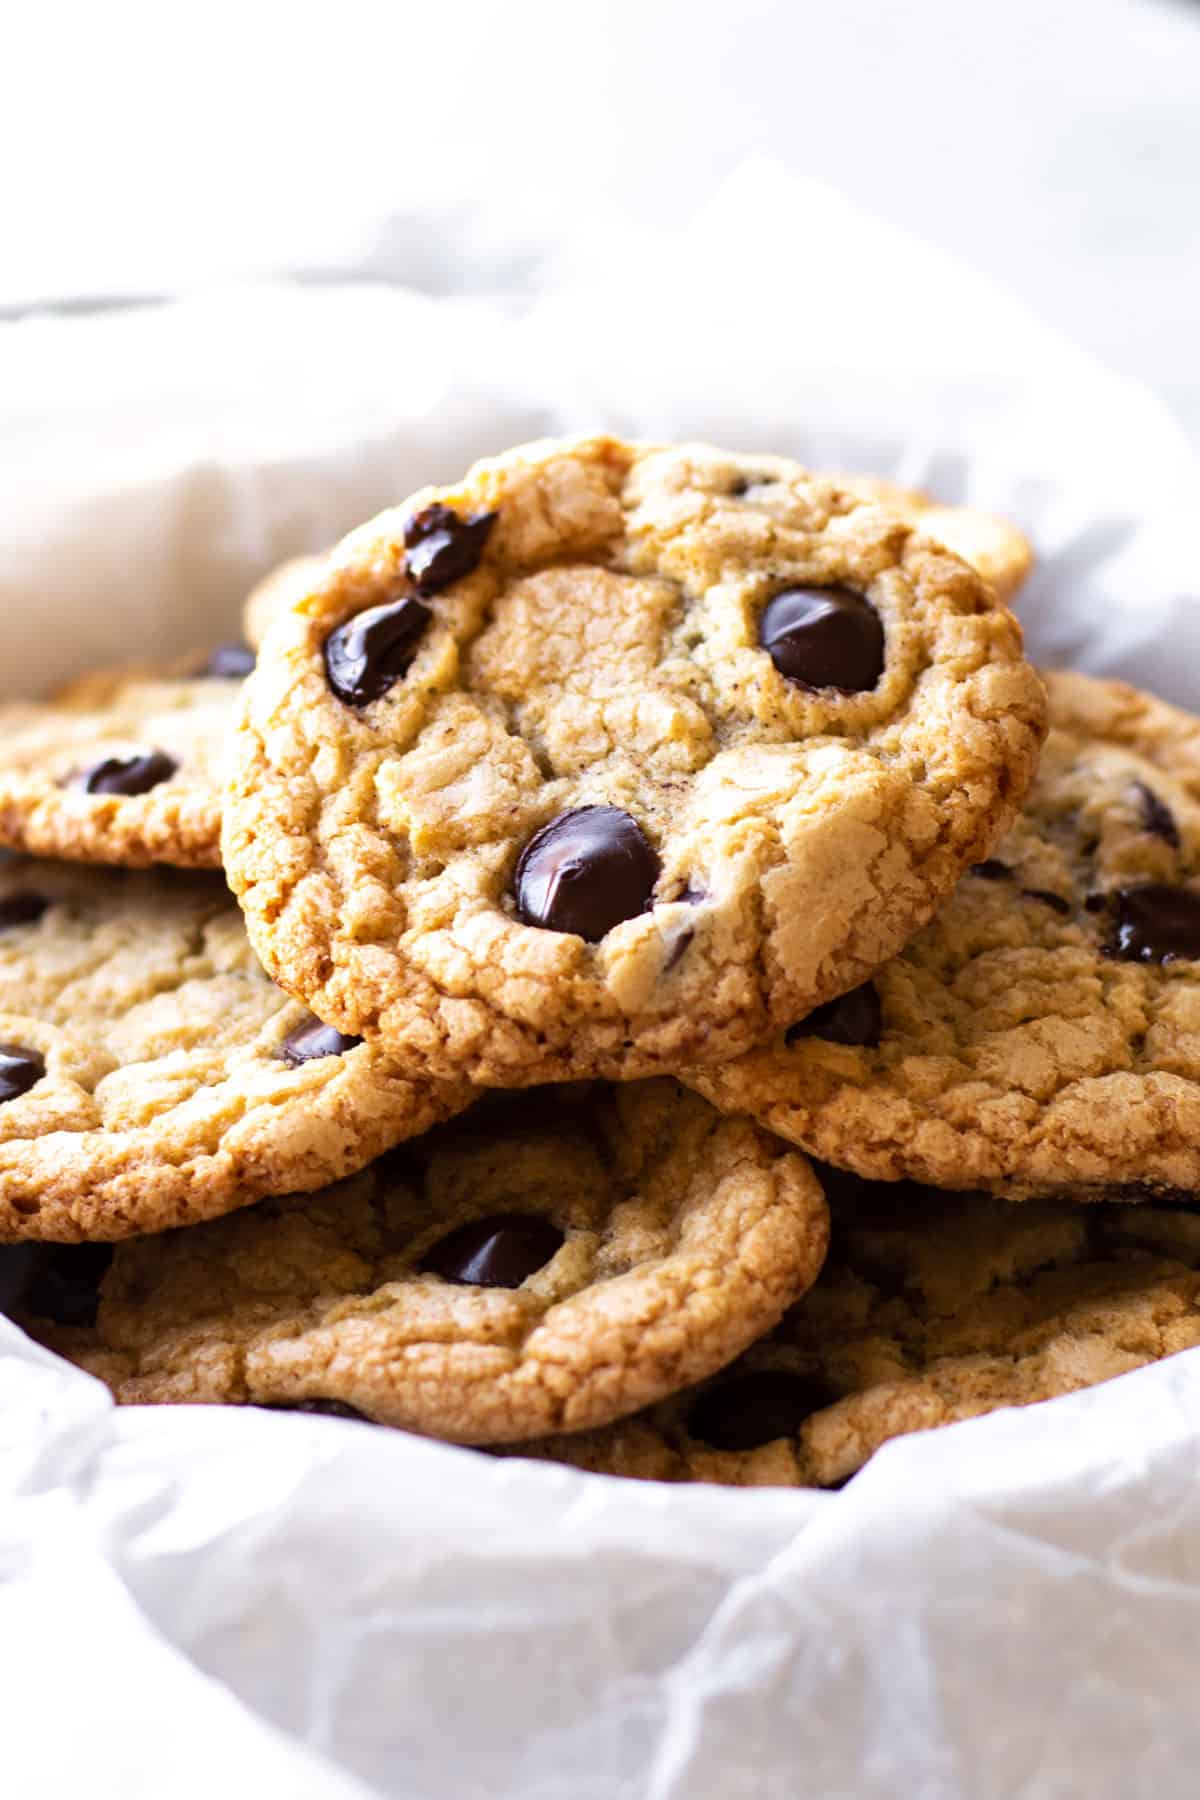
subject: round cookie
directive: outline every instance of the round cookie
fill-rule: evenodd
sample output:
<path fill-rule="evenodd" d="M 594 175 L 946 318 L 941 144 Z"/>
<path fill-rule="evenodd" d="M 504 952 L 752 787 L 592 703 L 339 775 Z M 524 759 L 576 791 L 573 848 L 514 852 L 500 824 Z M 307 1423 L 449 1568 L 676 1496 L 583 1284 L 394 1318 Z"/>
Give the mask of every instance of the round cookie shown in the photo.
<path fill-rule="evenodd" d="M 891 1438 L 1041 1401 L 1090 1386 L 1200 1344 L 1200 1211 L 1107 1203 L 1088 1208 L 1048 1200 L 1017 1207 L 995 1197 L 867 1184 L 832 1176 L 833 1245 L 819 1283 L 770 1335 L 716 1379 L 600 1432 L 557 1438 L 519 1451 L 602 1473 L 669 1481 L 699 1480 L 734 1485 L 839 1486 Z"/>
<path fill-rule="evenodd" d="M 942 504 L 920 491 L 908 489 L 878 476 L 840 475 L 832 478 L 855 496 L 886 506 L 911 520 L 927 537 L 934 539 L 975 568 L 1003 604 L 1010 605 L 1032 569 L 1034 560 L 1032 546 L 1017 526 L 1005 518 L 971 507 Z"/>
<path fill-rule="evenodd" d="M 493 1100 L 332 1190 L 306 1198 L 273 1201 L 193 1231 L 121 1245 L 104 1277 L 95 1327 L 87 1330 L 89 1307 L 47 1296 L 33 1267 L 8 1306 L 55 1346 L 108 1381 L 122 1402 L 224 1402 L 356 1411 L 375 1420 L 462 1442 L 514 1441 L 555 1430 L 596 1427 L 715 1370 L 773 1324 L 816 1276 L 826 1250 L 829 1218 L 821 1190 L 805 1160 L 745 1121 L 726 1119 L 670 1081 L 607 1090 L 546 1090 L 498 1105 Z M 48 1311 L 72 1332 L 48 1327 Z"/>
<path fill-rule="evenodd" d="M 1135 1199 L 1166 1189 L 1200 1193 L 1200 721 L 1121 683 L 1055 673 L 1047 677 L 1051 727 L 1034 787 L 1010 836 L 966 878 L 934 922 L 869 983 L 795 1027 L 774 1045 L 723 1069 L 695 1068 L 686 1077 L 721 1106 L 747 1111 L 814 1154 L 873 1179 L 913 1178 L 946 1187 L 980 1187 L 1016 1198 L 1053 1192 L 1086 1199 L 1127 1192 Z"/>
<path fill-rule="evenodd" d="M 598 1074 L 622 1078 L 730 1056 L 863 978 L 907 939 L 1010 820 L 1033 770 L 1044 719 L 1041 683 L 1020 656 L 1020 632 L 975 573 L 898 518 L 775 457 L 739 458 L 699 446 L 663 449 L 597 438 L 530 446 L 477 466 L 458 489 L 427 492 L 351 535 L 326 562 L 323 579 L 278 617 L 245 697 L 222 849 L 254 943 L 274 977 L 344 1031 L 372 1036 L 424 1068 L 500 1086 Z"/>
<path fill-rule="evenodd" d="M 242 682 L 253 666 L 253 652 L 230 643 L 159 670 L 129 667 L 83 676 L 46 701 L 0 705 L 0 844 L 35 854 L 140 868 L 157 863 L 196 868 L 219 868 L 222 763 Z"/>
<path fill-rule="evenodd" d="M 16 859 L 0 866 L 0 1239 L 113 1239 L 207 1219 L 267 1195 L 311 1188 L 353 1172 L 388 1148 L 465 1105 L 471 1096 L 464 1084 L 437 1084 L 400 1073 L 376 1048 L 349 1043 L 272 985 L 253 957 L 236 904 L 217 877 L 168 871 L 125 872 Z"/>

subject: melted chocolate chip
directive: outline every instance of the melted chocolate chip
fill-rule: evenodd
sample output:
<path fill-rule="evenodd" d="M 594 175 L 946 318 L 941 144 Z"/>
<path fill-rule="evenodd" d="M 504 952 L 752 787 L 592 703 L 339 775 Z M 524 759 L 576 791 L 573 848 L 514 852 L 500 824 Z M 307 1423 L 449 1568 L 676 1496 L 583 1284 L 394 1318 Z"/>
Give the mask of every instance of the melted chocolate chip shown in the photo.
<path fill-rule="evenodd" d="M 315 1398 L 298 1401 L 282 1401 L 263 1404 L 262 1410 L 268 1410 L 321 1415 L 372 1423 L 365 1414 L 347 1403 L 334 1399 Z"/>
<path fill-rule="evenodd" d="M 85 792 L 94 795 L 138 796 L 146 793 L 171 778 L 178 770 L 179 764 L 165 752 L 156 749 L 123 757 L 106 758 L 83 773 L 78 779 Z"/>
<path fill-rule="evenodd" d="M 971 867 L 967 873 L 989 881 L 995 881 L 1011 877 L 1013 872 L 1009 866 L 1000 860 L 989 858 Z"/>
<path fill-rule="evenodd" d="M 10 894 L 0 900 L 0 932 L 39 921 L 52 903 L 46 896 L 32 892 Z"/>
<path fill-rule="evenodd" d="M 407 596 L 399 601 L 368 609 L 333 630 L 324 644 L 324 660 L 329 687 L 348 706 L 360 707 L 380 698 L 409 671 L 418 645 L 433 617 L 432 611 L 420 600 Z"/>
<path fill-rule="evenodd" d="M 509 1213 L 472 1221 L 452 1231 L 427 1250 L 419 1265 L 420 1272 L 437 1274 L 445 1280 L 459 1284 L 512 1289 L 520 1286 L 526 1279 L 549 1262 L 564 1242 L 564 1233 L 542 1215 Z"/>
<path fill-rule="evenodd" d="M 1107 905 L 1107 897 L 1104 893 L 1094 892 L 1085 896 L 1084 907 L 1087 912 L 1094 914 L 1104 911 Z"/>
<path fill-rule="evenodd" d="M 0 1104 L 11 1101 L 27 1093 L 46 1073 L 45 1061 L 39 1053 L 26 1047 L 9 1043 L 0 1043 Z"/>
<path fill-rule="evenodd" d="M 19 1243 L 0 1246 L 0 1315 L 11 1316 L 23 1309 L 47 1254 L 46 1246 L 39 1243 Z"/>
<path fill-rule="evenodd" d="M 363 1040 L 359 1037 L 345 1035 L 313 1016 L 294 1028 L 281 1042 L 278 1054 L 289 1066 L 295 1068 L 312 1061 L 341 1055 L 362 1044 Z"/>
<path fill-rule="evenodd" d="M 861 596 L 842 587 L 797 588 L 777 593 L 764 610 L 759 624 L 759 641 L 782 676 L 806 689 L 832 688 L 842 692 L 863 692 L 875 688 L 884 668 L 884 634 L 878 615 Z"/>
<path fill-rule="evenodd" d="M 1139 781 L 1134 783 L 1134 790 L 1137 795 L 1141 810 L 1144 830 L 1164 840 L 1171 848 L 1178 850 L 1182 843 L 1177 823 L 1167 806 L 1147 785 Z"/>
<path fill-rule="evenodd" d="M 703 1393 L 693 1406 L 686 1422 L 690 1435 L 717 1450 L 734 1452 L 751 1450 L 781 1438 L 793 1437 L 807 1417 L 831 1403 L 837 1397 L 823 1381 L 785 1370 L 768 1369 L 743 1373 L 721 1382 Z"/>
<path fill-rule="evenodd" d="M 576 934 L 594 944 L 618 924 L 648 909 L 660 869 L 659 858 L 634 819 L 620 808 L 596 805 L 561 814 L 530 839 L 517 864 L 514 886 L 518 917 L 527 925 Z"/>
<path fill-rule="evenodd" d="M 72 1245 L 46 1246 L 44 1258 L 25 1297 L 24 1310 L 32 1316 L 65 1326 L 90 1326 L 96 1322 L 100 1286 L 113 1258 L 113 1246 L 100 1242 Z"/>
<path fill-rule="evenodd" d="M 790 1027 L 785 1036 L 785 1042 L 790 1045 L 801 1039 L 813 1037 L 844 1045 L 874 1047 L 879 1043 L 882 1027 L 882 1007 L 876 988 L 870 981 L 818 1007 L 804 1019 Z"/>
<path fill-rule="evenodd" d="M 406 573 L 420 594 L 431 595 L 472 573 L 479 564 L 487 538 L 498 516 L 495 511 L 480 513 L 464 519 L 441 503 L 434 503 L 410 516 L 405 526 L 404 541 L 409 553 L 406 559 Z"/>
<path fill-rule="evenodd" d="M 247 646 L 240 643 L 228 643 L 214 648 L 197 672 L 198 678 L 229 679 L 244 679 L 254 672 L 256 665 L 256 654 Z"/>
<path fill-rule="evenodd" d="M 1105 947 L 1106 953 L 1119 959 L 1150 963 L 1200 959 L 1200 892 L 1163 884 L 1148 884 L 1140 887 L 1119 890 L 1111 897 L 1116 905 L 1110 940 Z"/>
<path fill-rule="evenodd" d="M 1023 896 L 1042 903 L 1048 906 L 1061 915 L 1069 915 L 1072 910 L 1072 906 L 1070 901 L 1048 890 L 1040 890 L 1022 889 Z"/>

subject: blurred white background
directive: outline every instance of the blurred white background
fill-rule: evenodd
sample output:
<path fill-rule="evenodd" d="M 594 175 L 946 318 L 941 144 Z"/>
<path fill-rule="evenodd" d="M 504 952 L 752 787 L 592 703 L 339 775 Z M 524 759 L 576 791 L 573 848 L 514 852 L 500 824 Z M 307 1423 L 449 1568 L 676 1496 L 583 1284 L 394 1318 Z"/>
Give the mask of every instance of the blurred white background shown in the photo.
<path fill-rule="evenodd" d="M 687 218 L 733 166 L 762 151 L 963 257 L 1117 369 L 1152 383 L 1200 438 L 1200 4 L 1187 0 L 777 0 L 461 0 L 451 6 L 375 0 L 81 6 L 44 0 L 8 17 L 0 130 L 0 314 L 44 304 L 156 296 L 280 268 L 313 280 L 358 272 L 433 289 L 542 286 L 608 267 L 607 245 L 632 225 L 647 236 Z M 822 243 L 811 243 L 810 280 L 823 281 Z M 880 268 L 876 305 L 889 307 L 888 271 Z M 429 221 L 414 241 L 413 214 Z"/>

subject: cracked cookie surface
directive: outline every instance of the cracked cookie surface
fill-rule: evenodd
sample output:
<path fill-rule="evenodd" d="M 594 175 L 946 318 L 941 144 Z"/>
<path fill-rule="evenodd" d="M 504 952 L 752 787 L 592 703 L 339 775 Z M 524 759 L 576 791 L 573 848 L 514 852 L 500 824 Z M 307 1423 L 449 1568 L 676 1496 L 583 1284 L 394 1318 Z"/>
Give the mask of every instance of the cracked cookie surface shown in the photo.
<path fill-rule="evenodd" d="M 0 705 L 0 844 L 38 855 L 132 867 L 164 864 L 193 868 L 218 868 L 223 762 L 244 677 L 254 662 L 250 651 L 228 644 L 163 669 L 123 668 L 84 676 L 45 701 Z"/>
<path fill-rule="evenodd" d="M 95 1325 L 58 1331 L 32 1320 L 39 1335 L 107 1381 L 122 1402 L 228 1402 L 355 1410 L 374 1420 L 464 1442 L 511 1440 L 609 1421 L 720 1367 L 772 1324 L 817 1275 L 828 1241 L 828 1212 L 807 1161 L 746 1121 L 724 1119 L 695 1096 L 666 1080 L 609 1090 L 547 1090 L 498 1104 L 491 1100 L 328 1192 L 273 1201 L 193 1231 L 120 1245 L 103 1280 Z M 32 1275 L 26 1305 L 39 1305 Z"/>
<path fill-rule="evenodd" d="M 762 1051 L 721 1070 L 693 1069 L 686 1078 L 721 1105 L 752 1112 L 771 1128 L 824 1159 L 877 1179 L 913 1178 L 946 1187 L 979 1187 L 1017 1197 L 1056 1192 L 1088 1199 L 1128 1189 L 1135 1199 L 1163 1189 L 1200 1191 L 1200 720 L 1123 684 L 1060 672 L 1047 677 L 1051 727 L 1035 783 L 1019 821 L 993 854 L 968 875 L 934 922 L 866 986 Z"/>
<path fill-rule="evenodd" d="M 831 478 L 854 495 L 884 505 L 910 519 L 928 537 L 936 540 L 976 569 L 1002 603 L 1011 605 L 1034 565 L 1033 547 L 1020 529 L 1009 519 L 973 507 L 945 504 L 920 491 L 909 489 L 880 477 L 850 474 Z"/>
<path fill-rule="evenodd" d="M 775 457 L 736 457 L 699 446 L 662 449 L 598 438 L 530 446 L 477 466 L 459 488 L 428 492 L 352 534 L 327 561 L 323 580 L 276 618 L 245 698 L 225 816 L 224 859 L 259 953 L 274 977 L 343 1030 L 378 1038 L 414 1064 L 500 1086 L 600 1074 L 620 1078 L 733 1055 L 861 979 L 902 944 L 1011 819 L 1033 770 L 1044 719 L 1041 683 L 1021 657 L 1019 631 L 976 574 L 901 519 Z"/>
<path fill-rule="evenodd" d="M 252 954 L 238 908 L 218 877 L 172 871 L 112 871 L 16 858 L 0 866 L 0 1239 L 108 1239 L 192 1223 L 273 1193 L 312 1188 L 351 1173 L 411 1133 L 422 1131 L 472 1098 L 464 1084 L 438 1084 L 406 1076 L 371 1046 L 353 1045 L 325 1030 L 268 979 Z"/>
<path fill-rule="evenodd" d="M 818 1283 L 769 1336 L 713 1381 L 603 1431 L 556 1439 L 519 1451 L 598 1472 L 666 1481 L 700 1480 L 738 1485 L 839 1486 L 891 1438 L 1049 1399 L 1099 1383 L 1200 1344 L 1200 1211 L 1106 1202 L 1086 1208 L 1059 1201 L 1033 1201 L 1018 1207 L 994 1197 L 871 1184 L 817 1169 L 828 1181 L 834 1233 L 828 1260 Z"/>

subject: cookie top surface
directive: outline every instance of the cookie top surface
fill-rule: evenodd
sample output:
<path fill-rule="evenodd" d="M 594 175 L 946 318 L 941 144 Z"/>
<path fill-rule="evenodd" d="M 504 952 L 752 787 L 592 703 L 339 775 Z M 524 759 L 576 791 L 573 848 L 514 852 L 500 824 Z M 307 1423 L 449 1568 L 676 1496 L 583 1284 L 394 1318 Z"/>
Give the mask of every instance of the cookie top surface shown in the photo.
<path fill-rule="evenodd" d="M 1019 822 L 920 936 L 863 988 L 767 1048 L 723 1070 L 689 1070 L 687 1078 L 720 1104 L 747 1111 L 813 1153 L 868 1177 L 913 1179 L 1020 1195 L 1057 1192 L 1089 1199 L 1124 1189 L 1200 1191 L 1200 721 L 1121 683 L 1056 673 L 1047 677 L 1051 727 L 1036 781 Z"/>
<path fill-rule="evenodd" d="M 0 705 L 0 844 L 41 855 L 136 868 L 158 863 L 193 868 L 219 868 L 222 765 L 244 676 L 253 664 L 252 654 L 239 645 L 225 645 L 159 670 L 129 667 L 85 676 L 46 701 Z"/>
<path fill-rule="evenodd" d="M 379 1421 L 465 1442 L 510 1440 L 609 1421 L 720 1367 L 776 1321 L 819 1271 L 829 1235 L 826 1204 L 808 1162 L 746 1121 L 723 1119 L 697 1097 L 666 1080 L 611 1089 L 546 1090 L 482 1108 L 409 1145 L 349 1182 L 309 1198 L 272 1201 L 209 1226 L 120 1246 L 104 1279 L 95 1329 L 49 1340 L 110 1382 L 120 1401 L 346 1405 Z M 23 1303 L 36 1313 L 40 1299 L 33 1289 Z"/>
<path fill-rule="evenodd" d="M 815 1286 L 770 1335 L 713 1380 L 603 1431 L 556 1439 L 521 1451 L 604 1473 L 671 1481 L 700 1480 L 738 1485 L 837 1486 L 891 1438 L 1072 1392 L 1200 1344 L 1200 1211 L 1113 1203 L 1082 1207 L 1056 1200 L 1016 1205 L 998 1198 L 877 1184 L 829 1175 L 833 1240 L 825 1269 Z"/>
<path fill-rule="evenodd" d="M 114 871 L 12 859 L 0 866 L 0 1238 L 116 1238 L 211 1218 L 267 1194 L 314 1188 L 356 1170 L 409 1134 L 423 1130 L 471 1097 L 463 1084 L 436 1084 L 402 1075 L 372 1046 L 348 1046 L 269 981 L 251 951 L 238 909 L 218 877 L 169 871 Z"/>
<path fill-rule="evenodd" d="M 920 491 L 909 489 L 880 477 L 853 474 L 834 477 L 838 484 L 856 496 L 883 505 L 911 520 L 928 537 L 934 539 L 976 569 L 1002 604 L 1011 604 L 1033 568 L 1034 558 L 1032 546 L 1020 528 L 1006 518 L 973 507 L 945 504 Z"/>
<path fill-rule="evenodd" d="M 735 457 L 703 447 L 660 449 L 599 438 L 530 446 L 477 466 L 458 489 L 424 493 L 351 535 L 328 560 L 323 580 L 277 616 L 245 697 L 226 815 L 223 855 L 257 949 L 275 978 L 343 1030 L 370 1035 L 437 1073 L 459 1070 L 493 1086 L 599 1074 L 623 1077 L 731 1055 L 862 978 L 903 943 L 1010 819 L 1034 767 L 1045 707 L 1039 680 L 1021 659 L 1019 631 L 975 573 L 889 511 L 861 502 L 782 459 Z"/>

